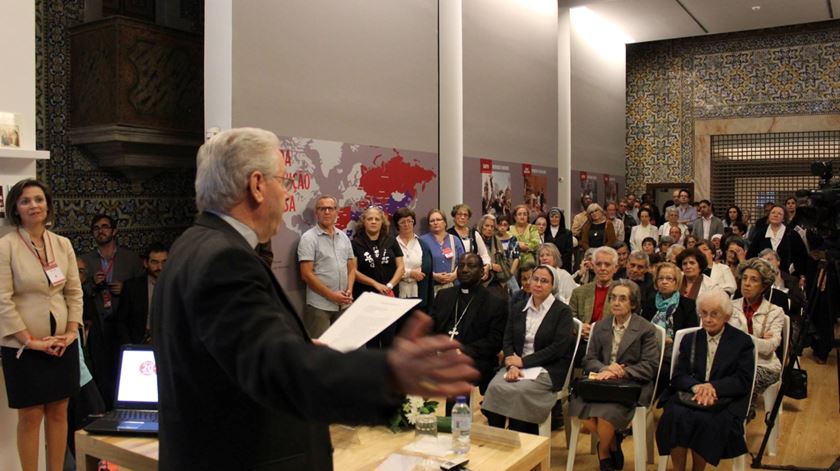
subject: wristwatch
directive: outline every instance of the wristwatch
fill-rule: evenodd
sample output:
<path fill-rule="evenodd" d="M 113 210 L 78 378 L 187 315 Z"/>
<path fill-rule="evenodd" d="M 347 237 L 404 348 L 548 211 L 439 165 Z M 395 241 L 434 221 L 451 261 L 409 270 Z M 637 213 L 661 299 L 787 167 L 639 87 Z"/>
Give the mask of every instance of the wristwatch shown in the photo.
<path fill-rule="evenodd" d="M 386 285 L 386 287 L 390 290 L 394 289 L 393 288 L 393 284 L 390 282 L 389 281 Z"/>

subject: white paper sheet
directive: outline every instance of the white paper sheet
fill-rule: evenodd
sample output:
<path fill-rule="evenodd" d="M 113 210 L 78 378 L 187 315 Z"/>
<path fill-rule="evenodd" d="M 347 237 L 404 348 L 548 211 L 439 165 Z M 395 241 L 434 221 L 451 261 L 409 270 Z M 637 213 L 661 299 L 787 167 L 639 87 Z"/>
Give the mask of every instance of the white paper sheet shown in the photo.
<path fill-rule="evenodd" d="M 402 299 L 369 292 L 364 292 L 319 339 L 322 342 L 331 348 L 343 352 L 356 350 L 393 323 L 421 301 L 417 299 Z"/>
<path fill-rule="evenodd" d="M 520 371 L 522 374 L 524 376 L 519 379 L 521 380 L 535 380 L 544 369 L 541 367 L 533 367 L 529 368 L 521 369 Z"/>

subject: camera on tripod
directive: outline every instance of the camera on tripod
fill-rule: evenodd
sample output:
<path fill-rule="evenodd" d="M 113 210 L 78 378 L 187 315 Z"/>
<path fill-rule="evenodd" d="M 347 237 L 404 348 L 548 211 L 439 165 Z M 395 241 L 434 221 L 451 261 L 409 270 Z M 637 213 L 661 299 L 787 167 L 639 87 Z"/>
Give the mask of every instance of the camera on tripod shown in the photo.
<path fill-rule="evenodd" d="M 831 260 L 840 260 L 840 181 L 833 174 L 833 166 L 831 162 L 817 161 L 811 164 L 811 174 L 820 177 L 819 189 L 803 189 L 796 192 L 797 198 L 807 198 L 807 205 L 800 205 L 797 209 L 797 214 L 804 225 L 813 229 L 822 241 L 822 247 L 827 253 L 827 258 Z"/>

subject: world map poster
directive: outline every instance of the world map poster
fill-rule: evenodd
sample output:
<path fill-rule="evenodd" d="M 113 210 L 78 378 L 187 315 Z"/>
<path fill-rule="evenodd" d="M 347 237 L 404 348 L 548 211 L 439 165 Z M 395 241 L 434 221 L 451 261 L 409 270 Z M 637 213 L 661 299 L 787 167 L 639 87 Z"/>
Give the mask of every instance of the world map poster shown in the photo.
<path fill-rule="evenodd" d="M 419 223 L 438 202 L 438 154 L 432 153 L 299 137 L 281 137 L 281 150 L 286 162 L 286 172 L 294 179 L 294 185 L 287 203 L 281 227 L 271 241 L 274 258 L 272 269 L 286 292 L 298 308 L 302 308 L 304 288 L 299 275 L 296 257 L 297 245 L 301 235 L 316 223 L 314 208 L 317 198 L 324 194 L 334 196 L 338 201 L 338 216 L 337 227 L 352 237 L 362 212 L 371 205 L 381 207 L 389 217 L 400 207 L 409 207 L 415 211 Z M 418 234 L 426 230 L 425 225 L 418 224 Z"/>

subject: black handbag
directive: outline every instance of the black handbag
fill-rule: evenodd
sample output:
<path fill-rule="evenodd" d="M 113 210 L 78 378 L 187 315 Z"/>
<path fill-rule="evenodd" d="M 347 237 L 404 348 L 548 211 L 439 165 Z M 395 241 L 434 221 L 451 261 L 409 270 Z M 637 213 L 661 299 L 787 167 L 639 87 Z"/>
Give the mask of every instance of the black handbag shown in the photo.
<path fill-rule="evenodd" d="M 785 396 L 796 400 L 808 398 L 807 387 L 808 375 L 806 370 L 802 369 L 797 358 L 795 365 L 796 367 L 790 369 L 789 373 L 783 380 L 785 392 Z"/>
<path fill-rule="evenodd" d="M 597 380 L 586 378 L 581 378 L 576 380 L 572 388 L 572 393 L 587 402 L 597 402 L 616 403 L 628 406 L 637 406 L 641 391 L 641 385 L 633 380 L 622 379 Z"/>
<path fill-rule="evenodd" d="M 683 405 L 692 409 L 703 410 L 711 412 L 715 412 L 726 408 L 734 399 L 730 397 L 718 398 L 712 405 L 702 405 L 693 399 L 694 393 L 683 391 L 679 391 L 677 394 L 677 400 Z"/>
<path fill-rule="evenodd" d="M 713 404 L 707 405 L 702 405 L 695 400 L 694 399 L 694 393 L 686 391 L 678 391 L 676 397 L 678 402 L 685 406 L 694 409 L 715 412 L 723 409 L 733 402 L 733 398 L 729 397 L 718 398 Z M 697 337 L 696 334 L 692 341 L 690 356 L 690 370 L 693 374 L 694 368 L 696 344 L 697 342 Z"/>

